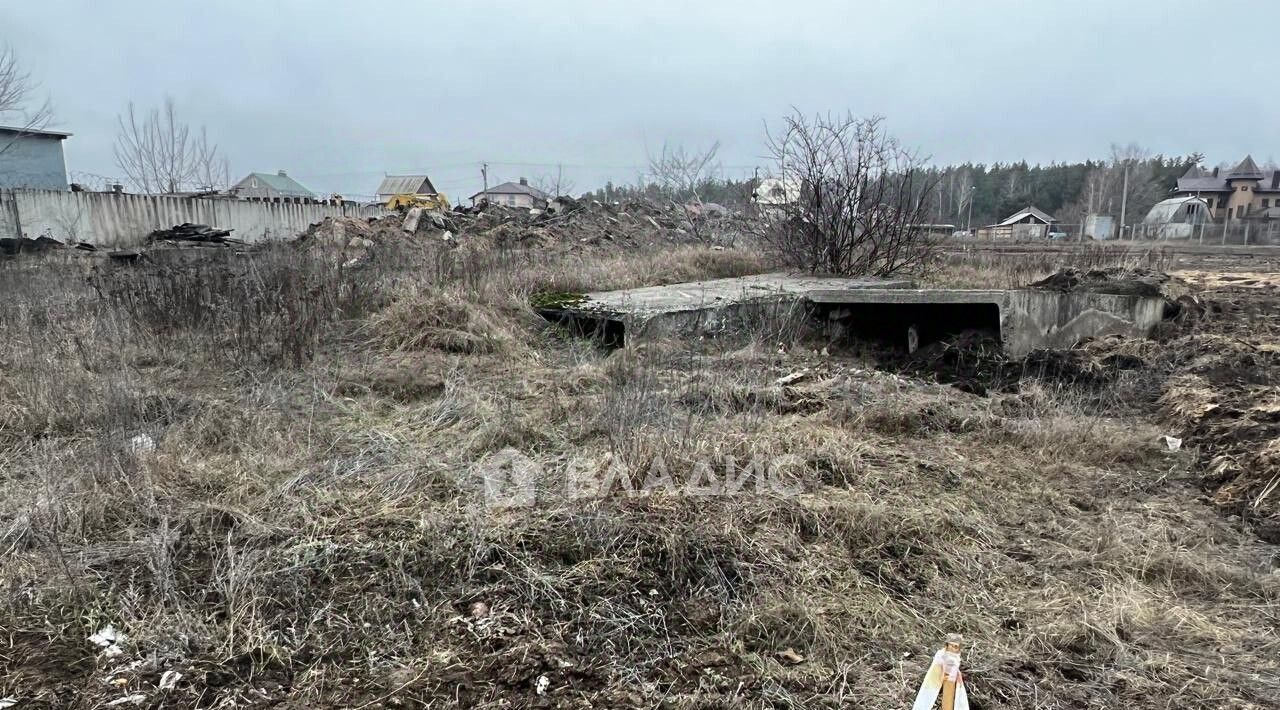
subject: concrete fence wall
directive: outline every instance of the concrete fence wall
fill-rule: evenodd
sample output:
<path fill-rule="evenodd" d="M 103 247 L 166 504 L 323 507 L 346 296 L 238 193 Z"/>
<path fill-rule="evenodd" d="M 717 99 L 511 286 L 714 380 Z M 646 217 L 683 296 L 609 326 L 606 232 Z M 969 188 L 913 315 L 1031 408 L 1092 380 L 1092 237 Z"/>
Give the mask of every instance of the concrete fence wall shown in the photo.
<path fill-rule="evenodd" d="M 187 197 L 77 192 L 18 190 L 0 192 L 0 237 L 31 237 L 47 236 L 63 241 L 75 241 L 115 248 L 135 246 L 143 243 L 150 232 L 188 222 L 233 230 L 232 236 L 247 242 L 292 238 L 327 217 L 369 218 L 390 214 L 384 208 L 347 204 L 268 202 Z"/>

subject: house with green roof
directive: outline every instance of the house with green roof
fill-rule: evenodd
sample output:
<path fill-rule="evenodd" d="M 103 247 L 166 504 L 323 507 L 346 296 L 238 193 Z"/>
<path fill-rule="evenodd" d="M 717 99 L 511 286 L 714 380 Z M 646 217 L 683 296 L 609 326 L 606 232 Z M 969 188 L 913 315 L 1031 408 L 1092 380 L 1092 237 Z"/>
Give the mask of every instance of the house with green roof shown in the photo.
<path fill-rule="evenodd" d="M 232 193 L 243 199 L 292 199 L 296 198 L 307 199 L 315 199 L 315 194 L 295 180 L 287 175 L 286 171 L 280 170 L 275 174 L 256 172 L 252 172 L 232 187 Z"/>

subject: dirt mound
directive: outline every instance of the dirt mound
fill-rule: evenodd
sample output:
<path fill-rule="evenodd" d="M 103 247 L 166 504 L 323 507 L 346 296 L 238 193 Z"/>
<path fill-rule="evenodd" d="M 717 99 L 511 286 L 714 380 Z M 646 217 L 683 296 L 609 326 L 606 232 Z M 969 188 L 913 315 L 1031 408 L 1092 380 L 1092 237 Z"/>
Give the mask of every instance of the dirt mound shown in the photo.
<path fill-rule="evenodd" d="M 1280 543 L 1280 496 L 1275 489 L 1280 476 L 1280 358 L 1280 346 L 1213 335 L 1191 335 L 1170 344 L 1178 359 L 1171 365 L 1174 373 L 1160 402 L 1165 420 L 1178 427 L 1180 436 L 1200 449 L 1204 485 L 1212 492 L 1214 502 L 1228 512 L 1251 518 L 1263 539 Z"/>
<path fill-rule="evenodd" d="M 1105 269 L 1082 270 L 1070 268 L 1058 272 L 1040 281 L 1029 284 L 1028 288 L 1044 290 L 1142 296 L 1166 296 L 1166 286 L 1172 280 L 1168 275 L 1143 269 L 1126 270 L 1113 268 Z"/>

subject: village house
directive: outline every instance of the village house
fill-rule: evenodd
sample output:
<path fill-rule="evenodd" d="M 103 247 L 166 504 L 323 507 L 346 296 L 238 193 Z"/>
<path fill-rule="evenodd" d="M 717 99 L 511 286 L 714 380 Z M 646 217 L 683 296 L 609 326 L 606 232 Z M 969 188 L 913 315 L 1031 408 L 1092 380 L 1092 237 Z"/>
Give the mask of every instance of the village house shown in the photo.
<path fill-rule="evenodd" d="M 470 198 L 473 206 L 482 201 L 487 201 L 492 204 L 531 209 L 535 208 L 542 209 L 546 208 L 549 198 L 547 194 L 529 184 L 526 178 L 521 177 L 518 182 L 507 182 L 477 193 Z"/>
<path fill-rule="evenodd" d="M 1208 171 L 1198 166 L 1192 166 L 1178 181 L 1174 193 L 1176 198 L 1196 197 L 1203 200 L 1213 219 L 1280 218 L 1280 170 L 1261 170 L 1251 156 L 1247 157 L 1233 168 L 1225 171 L 1218 168 Z"/>
<path fill-rule="evenodd" d="M 980 228 L 977 233 L 980 238 L 995 239 L 1012 239 L 1017 240 L 1046 238 L 1052 225 L 1056 224 L 1057 220 L 1051 215 L 1033 206 L 1028 206 L 998 223 Z"/>
<path fill-rule="evenodd" d="M 283 170 L 279 170 L 276 174 L 253 172 L 234 185 L 231 190 L 236 196 L 243 199 L 266 200 L 315 200 L 315 194 L 292 178 Z"/>
<path fill-rule="evenodd" d="M 378 201 L 384 203 L 398 195 L 411 195 L 432 196 L 439 195 L 437 190 L 427 175 L 386 175 L 376 191 Z"/>

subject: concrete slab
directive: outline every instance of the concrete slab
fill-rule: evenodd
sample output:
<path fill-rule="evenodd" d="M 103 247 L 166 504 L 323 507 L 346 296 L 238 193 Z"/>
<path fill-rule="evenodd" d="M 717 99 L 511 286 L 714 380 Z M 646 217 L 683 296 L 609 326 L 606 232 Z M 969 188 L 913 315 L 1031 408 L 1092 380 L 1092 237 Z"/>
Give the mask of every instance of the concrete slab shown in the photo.
<path fill-rule="evenodd" d="M 613 345 L 659 335 L 703 335 L 746 329 L 764 319 L 789 317 L 811 291 L 820 290 L 835 293 L 856 289 L 873 288 L 884 290 L 913 287 L 914 283 L 906 279 L 844 278 L 777 273 L 755 275 L 586 294 L 580 300 L 538 309 L 549 319 L 570 322 L 579 330 L 595 330 Z"/>
<path fill-rule="evenodd" d="M 817 316 L 835 338 L 859 331 L 863 336 L 907 345 L 909 335 L 923 344 L 968 330 L 985 330 L 998 337 L 1008 355 L 1019 358 L 1036 349 L 1070 348 L 1086 337 L 1115 334 L 1144 337 L 1163 319 L 1164 299 L 1158 296 L 1030 289 L 918 289 L 907 279 L 839 278 L 776 273 L 588 294 L 573 302 L 539 309 L 543 315 L 604 339 L 610 345 L 620 345 L 660 335 L 694 336 L 756 331 Z"/>

